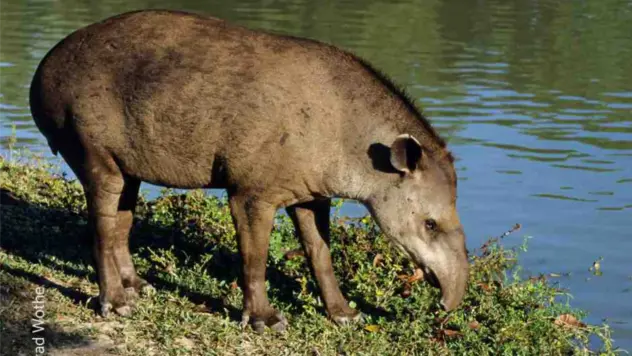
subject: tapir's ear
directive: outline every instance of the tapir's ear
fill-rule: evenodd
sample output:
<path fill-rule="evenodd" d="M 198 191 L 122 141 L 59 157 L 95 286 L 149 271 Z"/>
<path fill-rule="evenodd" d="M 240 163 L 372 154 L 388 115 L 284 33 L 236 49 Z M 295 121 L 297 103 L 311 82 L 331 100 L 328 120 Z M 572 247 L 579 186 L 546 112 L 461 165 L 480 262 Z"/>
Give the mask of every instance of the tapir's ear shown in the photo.
<path fill-rule="evenodd" d="M 390 161 L 393 167 L 399 171 L 406 173 L 412 172 L 420 166 L 422 155 L 422 148 L 419 142 L 415 138 L 408 134 L 403 134 L 398 136 L 392 144 L 390 150 Z"/>

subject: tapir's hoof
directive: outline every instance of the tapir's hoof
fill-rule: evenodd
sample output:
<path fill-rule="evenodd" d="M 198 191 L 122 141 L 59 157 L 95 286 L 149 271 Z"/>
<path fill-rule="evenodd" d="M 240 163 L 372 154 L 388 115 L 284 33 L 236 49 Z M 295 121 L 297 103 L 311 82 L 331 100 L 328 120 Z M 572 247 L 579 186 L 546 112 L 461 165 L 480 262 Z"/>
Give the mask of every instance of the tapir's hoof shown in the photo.
<path fill-rule="evenodd" d="M 242 317 L 242 321 L 241 323 L 242 327 L 246 326 L 250 323 L 254 331 L 259 334 L 264 334 L 266 326 L 272 330 L 279 333 L 284 333 L 287 329 L 288 325 L 287 319 L 279 312 L 275 312 L 270 316 L 266 318 L 261 318 L 249 316 L 246 312 Z"/>
<path fill-rule="evenodd" d="M 331 318 L 337 325 L 341 326 L 348 325 L 360 322 L 362 322 L 364 318 L 364 315 L 360 312 L 353 310 L 353 312 L 343 313 L 332 315 Z"/>
<path fill-rule="evenodd" d="M 155 288 L 152 285 L 145 281 L 145 282 L 140 288 L 140 295 L 143 296 L 150 296 L 155 294 L 156 292 Z"/>
<path fill-rule="evenodd" d="M 126 317 L 130 316 L 132 313 L 132 307 L 128 305 L 124 305 L 114 309 L 117 314 L 121 316 Z"/>
<path fill-rule="evenodd" d="M 269 325 L 270 329 L 271 329 L 276 332 L 280 333 L 284 333 L 287 329 L 288 325 L 287 321 L 283 315 L 279 313 L 276 317 L 275 315 L 276 320 L 273 324 Z"/>
<path fill-rule="evenodd" d="M 135 305 L 136 301 L 139 297 L 146 297 L 155 294 L 155 288 L 145 281 L 141 279 L 141 283 L 138 284 L 137 287 L 128 287 L 124 289 L 125 291 L 126 300 L 127 304 L 131 305 Z"/>
<path fill-rule="evenodd" d="M 119 306 L 115 308 L 111 303 L 107 302 L 105 303 L 101 303 L 101 310 L 100 310 L 102 318 L 108 318 L 111 314 L 112 316 L 112 311 L 121 316 L 126 317 L 130 316 L 132 313 L 132 307 L 126 304 Z"/>
<path fill-rule="evenodd" d="M 126 301 L 129 303 L 134 303 L 136 299 L 137 299 L 139 298 L 139 294 L 134 287 L 128 287 L 126 289 L 125 287 Z"/>
<path fill-rule="evenodd" d="M 107 302 L 101 302 L 100 305 L 100 314 L 103 318 L 107 318 L 110 316 L 110 312 L 112 309 L 112 304 Z"/>
<path fill-rule="evenodd" d="M 155 291 L 154 287 L 142 278 L 136 276 L 128 282 L 124 281 L 123 280 L 123 284 L 127 286 L 125 289 L 127 295 L 130 297 L 146 296 L 153 295 Z"/>

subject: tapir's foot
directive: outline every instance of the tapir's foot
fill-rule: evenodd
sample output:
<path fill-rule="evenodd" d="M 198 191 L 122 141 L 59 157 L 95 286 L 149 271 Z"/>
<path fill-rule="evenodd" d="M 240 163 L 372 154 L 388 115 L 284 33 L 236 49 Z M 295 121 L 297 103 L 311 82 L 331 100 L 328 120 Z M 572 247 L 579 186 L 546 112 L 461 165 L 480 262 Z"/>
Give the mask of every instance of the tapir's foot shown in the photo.
<path fill-rule="evenodd" d="M 252 315 L 247 311 L 243 313 L 241 325 L 244 327 L 250 324 L 256 333 L 261 334 L 264 332 L 266 327 L 269 327 L 273 331 L 281 333 L 285 332 L 288 326 L 288 323 L 285 317 L 279 312 L 272 308 L 268 312 L 261 316 L 256 316 Z"/>
<path fill-rule="evenodd" d="M 139 297 L 139 293 L 137 292 L 135 288 L 131 287 L 127 287 L 126 289 L 125 287 L 126 299 L 127 303 L 128 303 L 131 305 L 135 305 L 136 301 Z"/>
<path fill-rule="evenodd" d="M 363 320 L 363 314 L 360 312 L 347 306 L 338 308 L 329 313 L 329 317 L 338 325 L 348 325 L 354 323 L 359 322 Z"/>
<path fill-rule="evenodd" d="M 132 312 L 132 308 L 130 304 L 127 300 L 127 296 L 125 291 L 122 290 L 117 293 L 113 293 L 111 296 L 103 295 L 99 297 L 100 303 L 100 313 L 102 317 L 106 318 L 110 316 L 113 312 L 121 316 L 128 317 Z"/>
<path fill-rule="evenodd" d="M 117 314 L 120 316 L 127 317 L 131 315 L 132 313 L 132 307 L 129 305 L 124 305 L 116 307 L 113 307 L 111 303 L 106 303 L 102 305 L 101 309 L 101 313 L 105 318 L 109 317 L 112 310 Z"/>
<path fill-rule="evenodd" d="M 155 291 L 154 287 L 145 280 L 137 276 L 130 281 L 124 281 L 122 285 L 125 285 L 126 300 L 130 303 L 134 303 L 136 299 L 140 296 L 145 296 L 152 295 Z"/>

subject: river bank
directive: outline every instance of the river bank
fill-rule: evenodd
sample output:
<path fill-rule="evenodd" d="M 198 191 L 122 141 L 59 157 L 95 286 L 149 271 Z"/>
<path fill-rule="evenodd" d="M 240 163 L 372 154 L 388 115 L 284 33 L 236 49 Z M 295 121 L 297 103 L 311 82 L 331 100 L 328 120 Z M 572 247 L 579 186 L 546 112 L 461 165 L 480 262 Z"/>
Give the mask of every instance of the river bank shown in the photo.
<path fill-rule="evenodd" d="M 270 300 L 289 318 L 290 330 L 281 336 L 268 331 L 262 335 L 240 329 L 241 291 L 237 284 L 239 263 L 231 218 L 225 201 L 196 190 L 179 196 L 166 189 L 157 200 L 140 200 L 131 239 L 134 261 L 140 273 L 156 287 L 156 292 L 139 300 L 131 318 L 111 317 L 103 320 L 94 313 L 98 291 L 86 230 L 85 200 L 78 182 L 66 180 L 57 167 L 31 156 L 11 160 L 0 159 L 0 187 L 2 191 L 0 278 L 2 354 L 33 353 L 39 346 L 54 354 L 125 354 L 129 355 L 168 354 L 299 354 L 322 355 L 345 354 L 528 354 L 613 353 L 608 325 L 586 325 L 580 321 L 584 313 L 568 304 L 570 296 L 542 275 L 522 280 L 517 277 L 516 255 L 520 249 L 504 249 L 501 237 L 489 241 L 476 250 L 470 249 L 471 271 L 467 298 L 458 310 L 447 314 L 438 307 L 439 291 L 429 286 L 406 259 L 391 248 L 370 218 L 349 219 L 335 214 L 332 218 L 332 253 L 341 287 L 352 304 L 366 315 L 364 323 L 339 328 L 326 319 L 317 289 L 303 257 L 286 255 L 299 246 L 288 217 L 279 216 L 272 234 L 268 272 Z M 43 307 L 34 310 L 35 300 Z"/>

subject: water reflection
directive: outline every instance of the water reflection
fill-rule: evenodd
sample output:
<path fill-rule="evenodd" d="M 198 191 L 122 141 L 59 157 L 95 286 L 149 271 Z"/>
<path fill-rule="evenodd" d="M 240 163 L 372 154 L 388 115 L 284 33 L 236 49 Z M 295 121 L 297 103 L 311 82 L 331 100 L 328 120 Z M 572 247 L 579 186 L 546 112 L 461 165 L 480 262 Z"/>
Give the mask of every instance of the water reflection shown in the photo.
<path fill-rule="evenodd" d="M 523 223 L 526 233 L 536 237 L 523 261 L 531 272 L 574 272 L 563 284 L 571 288 L 577 306 L 592 311 L 590 322 L 598 322 L 605 317 L 618 317 L 615 337 L 620 345 L 632 350 L 632 332 L 629 295 L 621 285 L 629 282 L 632 220 L 632 66 L 632 2 L 621 0 L 583 1 L 529 0 L 500 0 L 358 1 L 316 2 L 304 0 L 281 1 L 222 1 L 180 0 L 178 8 L 222 17 L 244 25 L 319 39 L 353 50 L 387 72 L 411 94 L 447 138 L 458 160 L 460 210 L 472 247 L 487 236 L 503 231 L 517 221 Z M 170 8 L 174 2 L 163 0 L 107 0 L 96 2 L 78 0 L 3 0 L 0 15 L 0 115 L 2 122 L 2 147 L 7 148 L 12 125 L 16 127 L 19 146 L 48 153 L 46 144 L 32 122 L 28 107 L 27 88 L 37 63 L 58 40 L 79 27 L 120 12 L 142 8 Z M 604 276 L 586 281 L 587 266 L 598 256 L 605 256 Z M 353 215 L 366 212 L 356 205 L 347 205 L 345 212 Z"/>

